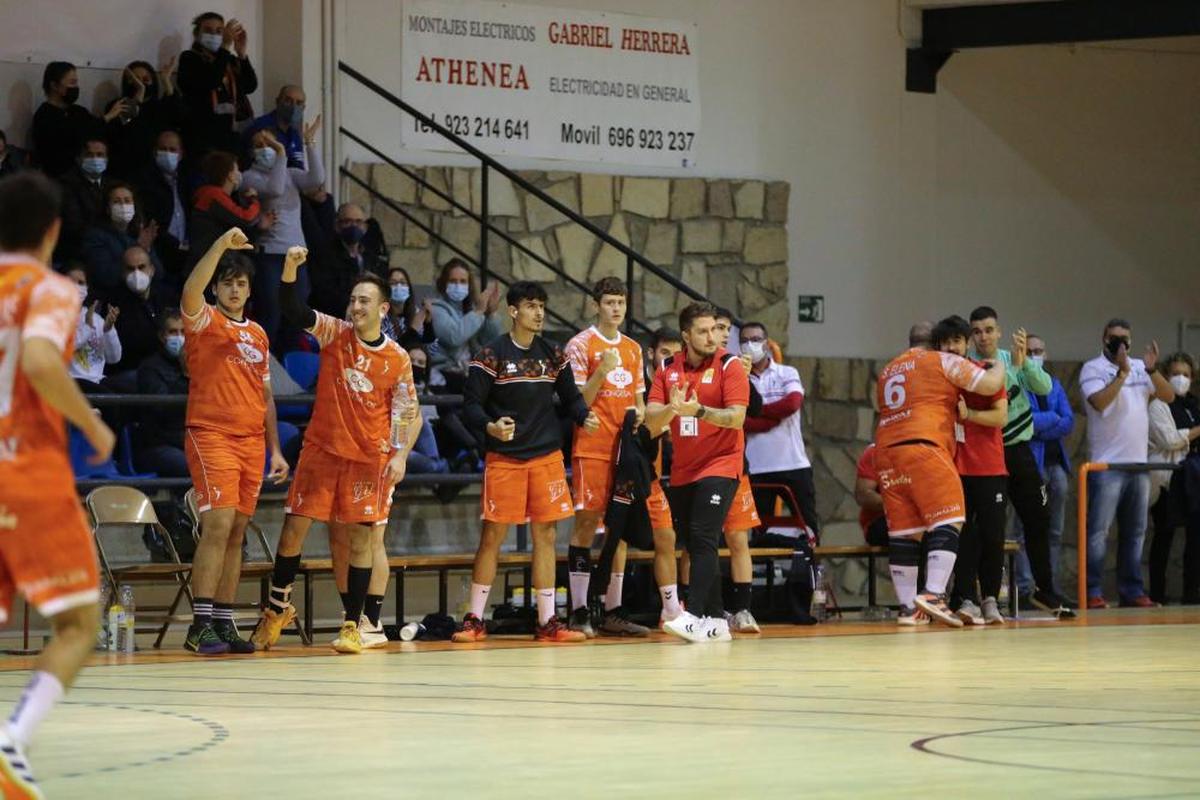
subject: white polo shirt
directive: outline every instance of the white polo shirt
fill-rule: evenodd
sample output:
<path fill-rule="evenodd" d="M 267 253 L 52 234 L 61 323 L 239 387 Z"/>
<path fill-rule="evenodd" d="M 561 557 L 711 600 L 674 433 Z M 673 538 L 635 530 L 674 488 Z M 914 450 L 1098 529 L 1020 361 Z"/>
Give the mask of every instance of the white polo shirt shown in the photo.
<path fill-rule="evenodd" d="M 1102 355 L 1085 363 L 1080 372 L 1080 384 L 1087 416 L 1087 431 L 1089 447 L 1089 461 L 1112 463 L 1130 462 L 1138 463 L 1147 461 L 1148 453 L 1149 419 L 1148 402 L 1156 390 L 1142 360 L 1130 358 L 1130 372 L 1117 397 L 1102 413 L 1097 411 L 1086 399 L 1109 385 L 1118 373 L 1118 366 Z"/>
<path fill-rule="evenodd" d="M 746 456 L 748 460 L 750 475 L 807 468 L 811 466 L 802 437 L 801 424 L 802 411 L 798 410 L 783 420 L 771 430 L 760 433 L 749 433 L 746 437 Z M 789 366 L 776 363 L 772 360 L 768 367 L 760 374 L 749 373 L 752 384 L 762 397 L 764 405 L 776 402 L 793 393 L 803 394 L 804 390 L 797 370 Z"/>

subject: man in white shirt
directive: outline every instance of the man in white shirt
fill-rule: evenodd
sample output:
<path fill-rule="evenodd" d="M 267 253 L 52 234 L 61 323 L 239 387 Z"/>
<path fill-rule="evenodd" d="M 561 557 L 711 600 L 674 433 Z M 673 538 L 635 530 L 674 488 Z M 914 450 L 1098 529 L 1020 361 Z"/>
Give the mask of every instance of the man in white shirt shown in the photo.
<path fill-rule="evenodd" d="M 1102 355 L 1084 364 L 1080 374 L 1080 387 L 1086 403 L 1089 461 L 1107 463 L 1142 463 L 1148 461 L 1148 402 L 1153 396 L 1169 403 L 1174 399 L 1174 389 L 1155 369 L 1160 352 L 1156 341 L 1146 347 L 1143 360 L 1130 358 L 1131 326 L 1125 319 L 1113 319 L 1104 327 Z M 1118 524 L 1118 589 L 1121 606 L 1150 607 L 1155 604 L 1146 596 L 1140 566 L 1147 517 L 1150 482 L 1149 473 L 1109 470 L 1088 475 L 1087 556 L 1088 609 L 1107 608 L 1102 590 L 1107 534 L 1115 518 Z"/>

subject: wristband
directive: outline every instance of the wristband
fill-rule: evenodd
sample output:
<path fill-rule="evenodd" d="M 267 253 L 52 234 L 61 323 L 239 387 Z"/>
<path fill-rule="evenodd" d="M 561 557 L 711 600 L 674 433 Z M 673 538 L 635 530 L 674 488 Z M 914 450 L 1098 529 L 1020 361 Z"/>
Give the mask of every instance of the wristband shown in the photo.
<path fill-rule="evenodd" d="M 695 415 L 696 419 L 703 419 L 706 415 L 707 410 L 705 406 L 701 405 Z"/>

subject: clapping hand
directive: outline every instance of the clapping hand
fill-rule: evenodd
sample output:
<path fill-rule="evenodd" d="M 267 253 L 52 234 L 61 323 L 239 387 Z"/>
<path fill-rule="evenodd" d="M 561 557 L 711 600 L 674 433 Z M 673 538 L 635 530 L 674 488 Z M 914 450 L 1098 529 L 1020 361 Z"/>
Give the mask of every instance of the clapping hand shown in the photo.
<path fill-rule="evenodd" d="M 1024 328 L 1019 328 L 1013 333 L 1012 362 L 1014 367 L 1019 368 L 1023 366 L 1028 352 L 1027 345 L 1027 333 Z"/>
<path fill-rule="evenodd" d="M 1148 373 L 1152 373 L 1156 367 L 1160 357 L 1160 349 L 1156 340 L 1152 340 L 1149 345 L 1145 348 L 1143 360 Z"/>
<path fill-rule="evenodd" d="M 600 427 L 600 419 L 594 411 L 590 411 L 582 426 L 589 433 L 597 431 Z"/>

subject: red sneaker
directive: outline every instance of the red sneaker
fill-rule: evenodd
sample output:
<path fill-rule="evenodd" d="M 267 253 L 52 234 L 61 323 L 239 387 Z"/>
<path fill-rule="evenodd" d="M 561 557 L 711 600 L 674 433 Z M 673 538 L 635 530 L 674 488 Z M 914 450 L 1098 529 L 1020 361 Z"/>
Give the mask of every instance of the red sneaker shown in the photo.
<path fill-rule="evenodd" d="M 469 643 L 481 641 L 487 638 L 487 631 L 484 622 L 479 617 L 469 612 L 464 618 L 462 628 L 453 634 L 451 638 L 452 642 L 459 643 Z"/>
<path fill-rule="evenodd" d="M 1087 608 L 1092 610 L 1097 609 L 1106 609 L 1109 607 L 1103 596 L 1089 596 L 1087 603 Z"/>
<path fill-rule="evenodd" d="M 587 636 L 583 631 L 571 630 L 557 617 L 551 617 L 546 624 L 537 627 L 535 633 L 535 641 L 563 643 L 582 642 L 587 641 Z"/>
<path fill-rule="evenodd" d="M 1155 608 L 1159 605 L 1146 595 L 1142 595 L 1137 597 L 1128 599 L 1122 599 L 1120 605 L 1123 607 L 1148 608 Z"/>

